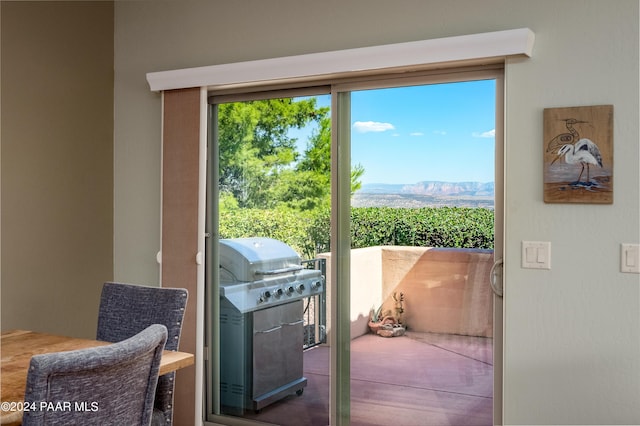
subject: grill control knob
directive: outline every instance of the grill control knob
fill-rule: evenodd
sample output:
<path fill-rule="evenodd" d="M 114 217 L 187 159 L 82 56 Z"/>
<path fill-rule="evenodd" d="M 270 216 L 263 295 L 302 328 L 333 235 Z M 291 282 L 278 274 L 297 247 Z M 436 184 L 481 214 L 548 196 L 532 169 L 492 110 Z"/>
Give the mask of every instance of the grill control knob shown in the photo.
<path fill-rule="evenodd" d="M 281 297 L 283 294 L 284 293 L 282 289 L 280 288 L 279 288 L 274 291 L 274 296 L 277 297 Z"/>
<path fill-rule="evenodd" d="M 293 286 L 288 286 L 285 291 L 287 295 L 291 295 L 295 290 Z"/>
<path fill-rule="evenodd" d="M 303 283 L 297 285 L 296 290 L 301 293 L 304 292 L 305 288 L 305 284 Z"/>
<path fill-rule="evenodd" d="M 269 290 L 265 290 L 262 296 L 262 298 L 265 300 L 269 299 L 271 296 L 271 292 Z"/>
<path fill-rule="evenodd" d="M 318 289 L 320 288 L 322 284 L 321 281 L 314 281 L 312 284 L 312 289 Z"/>

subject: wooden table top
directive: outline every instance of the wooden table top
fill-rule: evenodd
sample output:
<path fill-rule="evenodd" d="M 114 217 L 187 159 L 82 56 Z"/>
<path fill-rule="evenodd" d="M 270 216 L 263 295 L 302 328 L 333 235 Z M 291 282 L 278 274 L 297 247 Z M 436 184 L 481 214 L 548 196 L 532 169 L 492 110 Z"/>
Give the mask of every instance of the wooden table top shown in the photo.
<path fill-rule="evenodd" d="M 0 335 L 0 403 L 13 402 L 24 402 L 27 374 L 32 355 L 75 350 L 107 345 L 111 343 L 88 339 L 84 339 L 20 330 L 7 331 Z M 159 376 L 194 364 L 194 355 L 183 352 L 164 350 L 161 362 Z M 2 404 L 0 412 L 0 424 L 13 423 L 22 419 L 22 411 L 4 410 L 6 404 Z"/>

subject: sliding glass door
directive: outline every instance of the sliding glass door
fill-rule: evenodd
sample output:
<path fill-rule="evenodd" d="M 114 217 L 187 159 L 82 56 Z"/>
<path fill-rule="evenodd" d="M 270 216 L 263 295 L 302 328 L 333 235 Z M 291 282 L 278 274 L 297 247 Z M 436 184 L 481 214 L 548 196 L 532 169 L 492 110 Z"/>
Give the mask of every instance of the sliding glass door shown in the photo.
<path fill-rule="evenodd" d="M 445 280 L 458 288 L 472 285 L 460 277 L 471 274 L 482 282 L 484 263 L 470 266 L 476 260 L 442 261 L 456 270 L 439 269 L 441 275 L 411 281 L 408 276 L 422 273 L 417 265 L 434 246 L 444 249 L 431 251 L 442 257 L 465 237 L 463 228 L 471 222 L 490 228 L 490 237 L 469 228 L 472 245 L 460 247 L 477 250 L 481 263 L 499 256 L 502 245 L 502 123 L 501 72 L 500 68 L 373 77 L 309 89 L 243 94 L 213 94 L 210 98 L 206 278 L 207 303 L 206 346 L 207 420 L 218 424 L 339 425 L 390 424 L 391 419 L 413 419 L 394 424 L 454 424 L 465 419 L 474 424 L 491 424 L 492 373 L 501 368 L 486 352 L 486 340 L 475 331 L 482 355 L 453 350 L 457 342 L 432 339 L 450 334 L 445 328 L 428 331 L 422 320 L 452 321 L 453 309 L 471 296 L 444 287 Z M 450 357 L 473 358 L 474 365 L 459 369 L 457 389 L 450 391 L 440 386 L 446 366 L 421 365 L 406 354 L 419 339 L 419 344 L 444 347 Z M 297 258 L 267 269 L 259 252 L 272 244 Z M 302 269 L 321 271 L 321 289 L 311 294 L 296 290 Z M 433 220 L 446 222 L 459 232 L 450 240 L 428 240 Z M 466 319 L 469 330 L 492 315 L 484 305 L 482 314 L 455 311 Z M 386 321 L 391 337 L 380 337 L 370 323 Z M 439 410 L 445 398 L 458 410 L 454 415 Z M 495 332 L 491 325 L 483 330 L 501 344 L 501 331 Z M 451 142 L 452 133 L 465 130 L 467 139 Z M 482 402 L 481 415 L 463 408 Z M 462 112 L 466 103 L 476 105 L 477 114 Z M 465 195 L 443 193 L 453 185 Z M 449 219 L 434 218 L 445 210 L 452 214 Z M 426 194 L 426 184 L 441 192 Z M 433 334 L 408 336 L 413 330 Z M 364 339 L 382 347 L 361 345 Z M 493 301 L 493 309 L 501 310 L 501 302 Z M 482 288 L 482 300 L 492 299 Z M 472 169 L 483 170 L 484 175 L 472 174 Z M 374 366 L 369 371 L 362 359 Z M 458 393 L 465 401 L 452 399 Z"/>

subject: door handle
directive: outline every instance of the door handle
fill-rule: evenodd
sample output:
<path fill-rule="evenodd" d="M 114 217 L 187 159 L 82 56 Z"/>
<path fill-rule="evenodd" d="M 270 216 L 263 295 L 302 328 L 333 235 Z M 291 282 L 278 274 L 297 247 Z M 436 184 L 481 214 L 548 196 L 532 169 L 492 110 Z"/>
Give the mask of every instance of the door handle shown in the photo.
<path fill-rule="evenodd" d="M 304 269 L 302 266 L 298 265 L 292 265 L 287 267 L 279 269 L 269 270 L 256 270 L 255 273 L 257 275 L 276 275 L 291 272 L 295 272 Z"/>
<path fill-rule="evenodd" d="M 490 283 L 493 293 L 499 297 L 503 297 L 503 282 L 502 275 L 503 263 L 503 259 L 501 258 L 496 260 L 492 266 L 490 273 Z"/>

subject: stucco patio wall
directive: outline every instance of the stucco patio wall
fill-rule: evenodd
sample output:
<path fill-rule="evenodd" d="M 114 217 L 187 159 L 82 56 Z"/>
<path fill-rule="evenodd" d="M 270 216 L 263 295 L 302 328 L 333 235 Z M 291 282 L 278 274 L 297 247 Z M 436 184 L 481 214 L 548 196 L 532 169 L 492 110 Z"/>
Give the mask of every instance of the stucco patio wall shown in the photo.
<path fill-rule="evenodd" d="M 489 282 L 489 275 L 493 259 L 493 250 L 382 246 L 351 250 L 351 339 L 355 338 L 368 332 L 369 311 L 383 304 L 383 312 L 394 308 L 393 292 L 404 294 L 404 304 L 403 323 L 412 331 L 443 333 L 487 337 L 492 337 L 493 325 L 493 298 Z M 327 261 L 327 288 L 330 289 L 330 262 Z M 328 318 L 327 331 L 331 332 L 330 318 Z M 331 254 L 324 254 L 320 256 L 329 259 Z M 327 301 L 331 301 L 328 289 Z M 327 313 L 331 309 L 328 302 Z"/>

